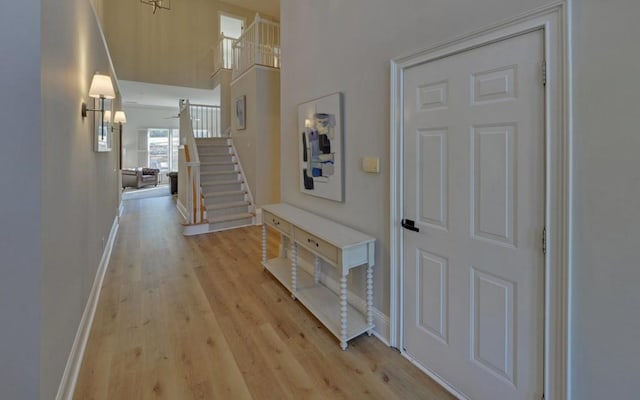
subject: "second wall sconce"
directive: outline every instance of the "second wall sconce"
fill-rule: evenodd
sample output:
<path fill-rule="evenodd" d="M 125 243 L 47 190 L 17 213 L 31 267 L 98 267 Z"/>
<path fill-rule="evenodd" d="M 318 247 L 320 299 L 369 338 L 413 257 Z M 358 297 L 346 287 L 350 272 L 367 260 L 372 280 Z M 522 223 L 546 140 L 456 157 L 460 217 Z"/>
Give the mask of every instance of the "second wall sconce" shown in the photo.
<path fill-rule="evenodd" d="M 114 115 L 113 122 L 115 124 L 125 124 L 126 122 L 126 114 L 123 112 L 125 111 L 116 111 Z"/>

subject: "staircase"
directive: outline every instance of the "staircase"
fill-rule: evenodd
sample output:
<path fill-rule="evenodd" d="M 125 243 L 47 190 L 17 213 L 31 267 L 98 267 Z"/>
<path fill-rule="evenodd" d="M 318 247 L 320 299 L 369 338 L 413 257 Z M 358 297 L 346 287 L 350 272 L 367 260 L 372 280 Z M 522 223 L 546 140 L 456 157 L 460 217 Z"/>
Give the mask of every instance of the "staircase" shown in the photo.
<path fill-rule="evenodd" d="M 209 232 L 213 232 L 245 226 L 253 225 L 255 221 L 255 215 L 253 205 L 250 200 L 250 196 L 231 143 L 231 139 L 225 138 L 203 138 L 196 141 L 200 162 L 200 183 L 204 207 L 205 219 L 209 225 Z"/>

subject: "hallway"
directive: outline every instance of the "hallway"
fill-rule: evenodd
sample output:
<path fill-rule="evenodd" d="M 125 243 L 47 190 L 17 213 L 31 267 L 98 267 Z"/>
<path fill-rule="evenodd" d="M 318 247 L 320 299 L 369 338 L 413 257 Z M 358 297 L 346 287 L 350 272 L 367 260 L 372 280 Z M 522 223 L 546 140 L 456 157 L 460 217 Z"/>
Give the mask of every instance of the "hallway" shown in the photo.
<path fill-rule="evenodd" d="M 118 235 L 106 276 L 75 393 L 77 400 L 96 399 L 309 399 L 452 399 L 450 395 L 402 357 L 373 337 L 362 336 L 350 342 L 349 349 L 343 353 L 333 336 L 310 314 L 273 278 L 259 266 L 261 232 L 257 226 L 219 233 L 190 237 L 182 237 L 178 214 L 171 196 L 126 201 Z M 277 251 L 277 241 L 271 240 L 268 251 L 273 256 Z"/>

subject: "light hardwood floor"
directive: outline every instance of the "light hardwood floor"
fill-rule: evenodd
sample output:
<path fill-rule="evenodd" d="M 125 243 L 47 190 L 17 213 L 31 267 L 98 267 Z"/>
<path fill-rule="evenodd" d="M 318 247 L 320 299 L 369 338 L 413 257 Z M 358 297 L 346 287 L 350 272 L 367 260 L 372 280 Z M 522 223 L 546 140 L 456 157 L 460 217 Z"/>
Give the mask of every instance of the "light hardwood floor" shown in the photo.
<path fill-rule="evenodd" d="M 375 338 L 364 335 L 350 342 L 347 351 L 341 351 L 336 339 L 267 272 L 261 267 L 260 228 L 254 227 L 192 237 L 181 236 L 178 215 L 171 197 L 127 201 L 118 236 L 106 276 L 75 393 L 75 399 L 357 399 L 453 399 L 448 393 L 407 361 Z M 276 235 L 269 235 L 269 257 L 277 253 Z"/>

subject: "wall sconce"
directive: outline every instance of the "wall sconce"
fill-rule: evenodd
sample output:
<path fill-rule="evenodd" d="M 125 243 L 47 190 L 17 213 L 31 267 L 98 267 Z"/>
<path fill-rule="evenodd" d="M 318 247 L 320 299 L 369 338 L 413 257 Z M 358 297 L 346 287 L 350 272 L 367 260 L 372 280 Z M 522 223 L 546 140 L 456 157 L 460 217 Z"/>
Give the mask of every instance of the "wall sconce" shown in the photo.
<path fill-rule="evenodd" d="M 117 123 L 119 126 L 120 132 L 122 129 L 122 125 L 126 123 L 126 116 L 124 112 L 125 111 L 115 111 L 111 127 L 111 131 L 114 132 L 114 127 Z M 107 119 L 107 114 L 108 116 L 109 111 L 105 111 L 105 120 L 110 121 L 110 119 Z"/>
<path fill-rule="evenodd" d="M 126 122 L 126 114 L 123 112 L 125 111 L 116 111 L 114 115 L 113 123 L 116 124 L 125 124 Z"/>
<path fill-rule="evenodd" d="M 116 97 L 111 78 L 110 76 L 97 73 L 95 73 L 93 77 L 89 92 L 89 96 L 93 98 L 100 98 L 100 109 L 88 109 L 86 103 L 82 102 L 81 113 L 83 119 L 87 117 L 89 111 L 96 112 L 100 112 L 101 116 L 101 132 L 104 132 L 104 122 L 107 117 L 104 108 L 104 99 L 112 99 Z M 109 110 L 109 119 L 112 116 Z"/>

